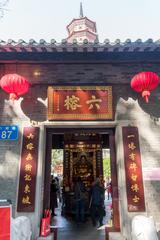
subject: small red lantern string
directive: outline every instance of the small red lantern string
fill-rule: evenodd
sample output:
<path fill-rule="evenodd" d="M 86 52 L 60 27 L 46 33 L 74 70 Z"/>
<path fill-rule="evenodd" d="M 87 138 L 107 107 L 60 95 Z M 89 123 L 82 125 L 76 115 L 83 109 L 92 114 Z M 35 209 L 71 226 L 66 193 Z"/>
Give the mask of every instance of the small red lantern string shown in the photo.
<path fill-rule="evenodd" d="M 29 84 L 28 80 L 24 78 L 24 77 L 17 74 L 6 74 L 1 78 L 0 83 L 1 88 L 6 92 L 10 94 L 9 97 L 9 99 L 14 101 L 14 100 L 18 99 L 19 96 L 24 94 L 28 92 L 29 88 Z"/>
<path fill-rule="evenodd" d="M 151 91 L 158 86 L 159 82 L 159 77 L 156 73 L 152 72 L 142 72 L 137 74 L 132 78 L 131 83 L 131 88 L 138 92 L 140 92 L 142 93 L 142 97 L 144 97 L 146 102 L 148 103 L 150 94 L 150 90 Z"/>

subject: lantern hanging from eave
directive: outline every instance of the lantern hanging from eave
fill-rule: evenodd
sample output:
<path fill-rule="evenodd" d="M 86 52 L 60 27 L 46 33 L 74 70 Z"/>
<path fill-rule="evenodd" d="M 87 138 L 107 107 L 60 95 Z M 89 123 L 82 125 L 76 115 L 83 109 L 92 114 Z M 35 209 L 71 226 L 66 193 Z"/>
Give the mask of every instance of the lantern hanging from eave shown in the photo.
<path fill-rule="evenodd" d="M 150 90 L 151 91 L 158 86 L 159 82 L 159 77 L 156 73 L 152 72 L 140 72 L 133 77 L 131 81 L 131 88 L 136 91 L 142 93 L 142 97 L 144 97 L 146 102 L 148 103 L 149 98 L 150 94 Z"/>
<path fill-rule="evenodd" d="M 9 99 L 14 101 L 14 100 L 18 99 L 19 96 L 24 94 L 28 92 L 29 88 L 29 83 L 27 79 L 22 76 L 21 76 L 17 74 L 6 74 L 1 78 L 0 83 L 1 88 L 6 92 L 10 94 Z"/>

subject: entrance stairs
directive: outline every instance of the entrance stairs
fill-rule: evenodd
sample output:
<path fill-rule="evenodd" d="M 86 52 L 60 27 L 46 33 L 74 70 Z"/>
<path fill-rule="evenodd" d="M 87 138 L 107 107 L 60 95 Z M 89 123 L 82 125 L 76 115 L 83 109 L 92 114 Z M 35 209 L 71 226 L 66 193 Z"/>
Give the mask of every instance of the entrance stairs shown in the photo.
<path fill-rule="evenodd" d="M 123 237 L 120 232 L 111 232 L 109 233 L 109 239 L 108 240 L 126 240 L 126 238 Z M 107 239 L 106 239 L 107 240 Z"/>
<path fill-rule="evenodd" d="M 55 238 L 54 239 L 54 234 L 52 232 L 49 236 L 45 237 L 38 237 L 37 240 L 54 240 Z"/>

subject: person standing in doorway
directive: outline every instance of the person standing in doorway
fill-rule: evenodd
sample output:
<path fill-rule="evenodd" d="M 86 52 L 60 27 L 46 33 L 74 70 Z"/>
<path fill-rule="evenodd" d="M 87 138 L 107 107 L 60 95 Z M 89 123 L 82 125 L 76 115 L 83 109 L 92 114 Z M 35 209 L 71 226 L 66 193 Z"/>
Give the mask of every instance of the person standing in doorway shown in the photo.
<path fill-rule="evenodd" d="M 111 180 L 110 180 L 107 186 L 108 200 L 111 198 L 112 198 L 112 184 Z"/>
<path fill-rule="evenodd" d="M 55 179 L 54 180 L 53 176 L 51 176 L 51 180 L 50 191 L 50 207 L 52 214 L 52 216 L 56 216 L 55 212 L 55 208 L 59 207 L 58 206 L 57 199 L 57 189 L 58 191 L 57 186 Z"/>
<path fill-rule="evenodd" d="M 103 224 L 104 209 L 104 196 L 105 190 L 103 186 L 102 186 L 99 178 L 97 178 L 95 182 L 93 184 L 91 190 L 91 217 L 93 225 L 94 226 L 96 226 L 98 220 L 100 226 L 104 225 Z"/>
<path fill-rule="evenodd" d="M 79 222 L 85 222 L 85 194 L 86 190 L 84 185 L 81 179 L 81 177 L 78 177 L 77 181 L 76 182 L 74 190 L 75 194 L 76 214 L 76 221 Z"/>
<path fill-rule="evenodd" d="M 57 189 L 57 197 L 59 201 L 60 204 L 62 199 L 61 193 L 61 189 L 60 182 L 58 177 L 55 177 Z"/>

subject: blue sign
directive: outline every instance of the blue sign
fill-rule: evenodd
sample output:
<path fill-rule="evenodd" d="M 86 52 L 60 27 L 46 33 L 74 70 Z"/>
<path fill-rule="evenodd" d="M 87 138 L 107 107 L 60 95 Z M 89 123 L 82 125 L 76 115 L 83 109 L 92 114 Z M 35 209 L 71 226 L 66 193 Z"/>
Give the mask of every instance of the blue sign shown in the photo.
<path fill-rule="evenodd" d="M 14 125 L 9 125 L 1 126 L 0 124 L 0 140 L 17 140 L 18 138 L 18 126 Z"/>

